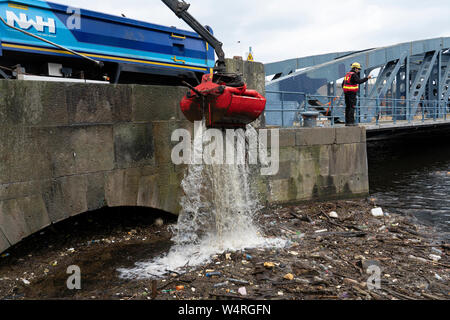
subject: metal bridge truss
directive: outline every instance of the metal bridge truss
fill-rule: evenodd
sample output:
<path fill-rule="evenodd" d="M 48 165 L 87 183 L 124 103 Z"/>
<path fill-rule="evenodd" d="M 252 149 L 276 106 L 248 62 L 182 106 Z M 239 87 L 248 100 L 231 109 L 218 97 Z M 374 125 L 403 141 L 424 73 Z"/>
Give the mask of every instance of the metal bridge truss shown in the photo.
<path fill-rule="evenodd" d="M 340 82 L 354 61 L 362 64 L 361 76 L 366 75 L 379 68 L 377 79 L 360 86 L 358 116 L 359 122 L 372 122 L 378 120 L 381 110 L 394 116 L 396 120 L 412 120 L 419 113 L 436 118 L 444 117 L 448 111 L 450 90 L 450 37 L 410 42 L 356 52 L 332 53 L 265 64 L 266 76 L 272 76 L 266 83 L 266 94 L 268 102 L 266 109 L 266 121 L 268 125 L 292 126 L 294 122 L 299 120 L 299 112 L 313 108 L 329 115 L 330 108 L 337 107 L 333 113 L 336 121 L 344 121 L 342 89 Z M 435 111 L 429 113 L 430 107 Z"/>

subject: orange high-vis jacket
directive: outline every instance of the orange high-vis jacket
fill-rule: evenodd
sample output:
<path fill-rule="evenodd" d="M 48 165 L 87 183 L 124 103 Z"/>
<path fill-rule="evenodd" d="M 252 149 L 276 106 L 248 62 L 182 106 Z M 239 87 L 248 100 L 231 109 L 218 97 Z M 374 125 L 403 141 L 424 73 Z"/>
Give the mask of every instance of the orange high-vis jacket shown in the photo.
<path fill-rule="evenodd" d="M 350 71 L 345 75 L 342 88 L 345 93 L 350 92 L 358 92 L 359 88 L 359 85 L 357 84 L 351 84 L 350 82 L 352 78 L 352 76 L 356 73 L 352 71 Z"/>

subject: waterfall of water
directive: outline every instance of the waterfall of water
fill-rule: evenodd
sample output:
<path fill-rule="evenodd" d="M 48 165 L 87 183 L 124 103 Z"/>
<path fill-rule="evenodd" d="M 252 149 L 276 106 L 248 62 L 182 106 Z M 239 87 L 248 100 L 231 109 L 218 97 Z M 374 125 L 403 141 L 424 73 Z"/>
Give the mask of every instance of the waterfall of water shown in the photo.
<path fill-rule="evenodd" d="M 261 208 L 260 202 L 252 186 L 253 171 L 247 161 L 240 164 L 216 164 L 212 165 L 198 164 L 189 165 L 186 176 L 182 182 L 184 196 L 181 200 L 182 211 L 180 213 L 177 224 L 172 227 L 174 245 L 167 254 L 147 262 L 139 262 L 134 269 L 120 269 L 121 276 L 125 278 L 150 278 L 159 277 L 167 273 L 167 270 L 182 272 L 185 268 L 199 265 L 208 261 L 212 255 L 228 251 L 234 251 L 246 248 L 282 245 L 280 240 L 266 239 L 262 237 L 254 220 L 254 216 Z M 203 142 L 202 136 L 196 136 L 194 140 L 194 149 L 199 153 Z M 257 134 L 255 129 L 249 125 L 247 129 L 247 137 Z M 236 132 L 239 137 L 245 139 L 245 132 L 241 130 Z M 234 145 L 236 155 L 239 151 L 237 146 L 233 143 L 228 145 Z M 198 134 L 203 135 L 204 130 L 200 130 Z M 225 140 L 229 138 L 223 133 Z M 248 149 L 248 144 L 244 151 Z"/>

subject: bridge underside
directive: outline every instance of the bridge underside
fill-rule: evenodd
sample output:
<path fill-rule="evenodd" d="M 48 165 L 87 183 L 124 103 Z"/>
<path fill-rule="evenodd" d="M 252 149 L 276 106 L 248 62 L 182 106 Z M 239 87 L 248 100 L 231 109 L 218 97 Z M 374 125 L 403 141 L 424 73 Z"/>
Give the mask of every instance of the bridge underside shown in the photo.
<path fill-rule="evenodd" d="M 364 124 L 366 131 L 367 141 L 383 140 L 388 139 L 403 139 L 406 137 L 417 137 L 418 135 L 422 138 L 429 138 L 433 139 L 435 138 L 446 139 L 450 138 L 450 119 L 448 120 L 442 120 L 423 122 L 407 122 L 398 124 L 389 123 L 378 125 L 368 124 Z"/>
<path fill-rule="evenodd" d="M 429 118 L 432 109 L 434 118 L 441 118 L 448 110 L 450 90 L 450 37 L 402 43 L 386 47 L 369 49 L 357 52 L 342 52 L 282 61 L 265 65 L 266 76 L 272 79 L 266 82 L 266 93 L 268 101 L 266 116 L 267 125 L 291 126 L 300 119 L 299 112 L 315 107 L 320 111 L 334 107 L 336 120 L 343 120 L 343 105 L 341 81 L 353 62 L 358 62 L 362 64 L 361 76 L 378 74 L 374 79 L 361 86 L 359 94 L 359 122 L 373 122 L 375 117 L 379 117 L 383 107 L 392 115 L 392 108 L 396 108 L 395 115 L 404 120 L 414 120 L 421 111 Z"/>

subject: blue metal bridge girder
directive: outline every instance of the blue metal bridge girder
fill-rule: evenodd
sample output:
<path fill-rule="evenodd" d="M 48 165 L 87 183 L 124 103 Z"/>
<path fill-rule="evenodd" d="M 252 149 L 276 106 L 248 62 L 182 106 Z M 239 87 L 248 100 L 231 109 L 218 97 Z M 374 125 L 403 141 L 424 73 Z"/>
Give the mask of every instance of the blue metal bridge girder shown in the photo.
<path fill-rule="evenodd" d="M 403 52 L 397 62 L 392 61 L 392 67 L 390 70 L 386 70 L 385 79 L 380 80 L 382 81 L 386 80 L 386 82 L 382 88 L 378 92 L 374 92 L 377 96 L 375 97 L 380 98 L 384 96 L 385 96 L 389 88 L 392 86 L 393 82 L 397 75 L 402 65 L 405 61 L 407 54 L 406 52 Z M 372 99 L 375 96 L 371 96 Z"/>
<path fill-rule="evenodd" d="M 448 38 L 440 38 L 410 42 L 387 47 L 383 47 L 353 54 L 320 64 L 307 69 L 299 71 L 267 83 L 265 87 L 269 90 L 290 91 L 295 91 L 316 94 L 319 87 L 343 77 L 348 70 L 351 63 L 356 61 L 361 62 L 366 70 L 382 66 L 393 60 L 398 60 L 405 51 L 411 56 L 423 54 L 425 52 L 439 50 L 450 47 L 450 37 Z M 311 81 L 316 82 L 311 86 Z"/>
<path fill-rule="evenodd" d="M 411 115 L 414 115 L 416 111 L 421 100 L 422 95 L 425 93 L 426 85 L 428 81 L 437 58 L 439 52 L 437 50 L 433 52 L 429 52 L 426 54 L 415 80 L 411 87 L 410 91 L 410 95 L 411 99 L 415 100 L 411 108 Z"/>
<path fill-rule="evenodd" d="M 442 77 L 441 75 L 440 92 L 440 99 L 442 96 L 442 100 L 446 102 L 448 101 L 450 93 L 450 55 L 449 58 L 444 68 L 445 68 Z"/>
<path fill-rule="evenodd" d="M 334 52 L 336 53 L 331 53 L 319 55 L 305 57 L 285 60 L 283 61 L 265 64 L 265 72 L 266 76 L 273 75 L 281 73 L 281 76 L 284 76 L 294 72 L 299 69 L 305 68 L 324 63 L 349 54 L 353 52 Z"/>
<path fill-rule="evenodd" d="M 427 108 L 435 110 L 437 105 L 444 110 L 438 100 L 438 96 L 448 100 L 450 93 L 450 37 L 415 41 L 350 53 L 336 57 L 332 56 L 344 53 L 337 53 L 287 60 L 266 65 L 266 76 L 278 72 L 282 76 L 266 83 L 266 91 L 274 93 L 290 93 L 290 95 L 282 95 L 273 96 L 271 103 L 273 107 L 291 101 L 290 96 L 293 93 L 309 96 L 316 103 L 310 106 L 318 110 L 315 104 L 320 105 L 333 101 L 334 106 L 341 92 L 341 86 L 335 84 L 350 70 L 350 66 L 354 61 L 362 64 L 361 74 L 366 76 L 376 68 L 381 68 L 374 89 L 372 84 L 366 83 L 362 85 L 359 95 L 360 117 L 364 115 L 369 122 L 374 113 L 382 111 L 384 116 L 393 112 L 386 108 L 396 108 L 397 100 L 404 99 L 406 103 L 398 102 L 404 117 L 414 115 L 422 97 L 431 99 L 422 105 Z M 392 88 L 392 95 L 387 95 Z M 300 102 L 297 108 L 302 108 Z M 414 101 L 413 97 L 420 97 Z M 439 115 L 444 113 L 438 110 Z M 387 99 L 390 103 L 386 104 Z M 314 62 L 323 62 L 318 64 Z"/>

